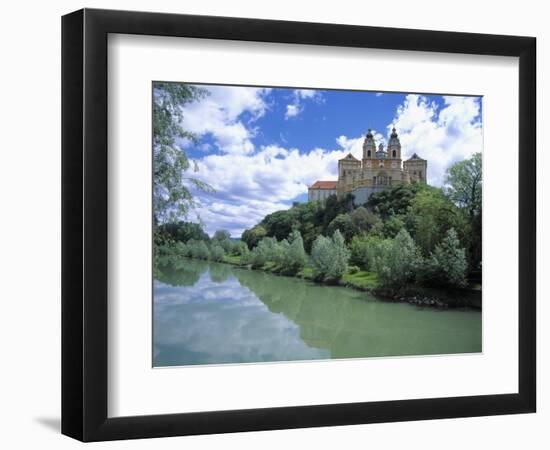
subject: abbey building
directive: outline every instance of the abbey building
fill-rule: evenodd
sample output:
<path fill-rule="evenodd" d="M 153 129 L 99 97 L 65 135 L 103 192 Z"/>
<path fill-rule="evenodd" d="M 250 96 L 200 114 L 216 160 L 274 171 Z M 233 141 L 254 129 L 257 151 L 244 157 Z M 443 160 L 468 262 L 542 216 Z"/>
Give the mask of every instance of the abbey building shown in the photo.
<path fill-rule="evenodd" d="M 377 148 L 371 129 L 364 139 L 362 160 L 357 159 L 350 153 L 338 162 L 338 181 L 317 181 L 308 189 L 308 197 L 309 201 L 325 200 L 329 195 L 337 194 L 339 197 L 348 193 L 353 193 L 357 205 L 365 203 L 373 193 L 401 184 L 409 184 L 415 182 L 426 182 L 427 176 L 427 160 L 421 158 L 415 153 L 408 159 L 403 162 L 401 152 L 401 145 L 395 128 L 393 128 L 386 150 L 381 142 Z"/>

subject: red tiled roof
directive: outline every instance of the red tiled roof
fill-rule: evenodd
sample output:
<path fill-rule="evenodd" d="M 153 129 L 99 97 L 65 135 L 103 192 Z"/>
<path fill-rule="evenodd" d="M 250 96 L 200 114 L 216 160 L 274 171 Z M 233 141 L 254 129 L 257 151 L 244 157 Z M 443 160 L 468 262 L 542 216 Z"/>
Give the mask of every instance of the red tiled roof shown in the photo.
<path fill-rule="evenodd" d="M 317 181 L 312 185 L 311 184 L 310 189 L 320 189 L 335 190 L 337 186 L 337 181 Z"/>

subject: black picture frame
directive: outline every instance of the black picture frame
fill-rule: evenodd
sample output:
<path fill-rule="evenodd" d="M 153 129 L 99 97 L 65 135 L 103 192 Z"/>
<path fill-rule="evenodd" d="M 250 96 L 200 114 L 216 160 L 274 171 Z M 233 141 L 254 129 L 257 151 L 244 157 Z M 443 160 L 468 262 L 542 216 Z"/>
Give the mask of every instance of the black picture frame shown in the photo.
<path fill-rule="evenodd" d="M 62 433 L 83 441 L 91 441 L 341 425 L 535 412 L 536 406 L 536 79 L 536 38 L 528 37 L 446 32 L 234 18 L 84 9 L 62 17 Z M 519 318 L 519 384 L 517 393 L 473 396 L 288 407 L 107 418 L 108 383 L 107 376 L 107 236 L 107 38 L 109 33 L 248 41 L 489 55 L 515 56 L 519 58 L 519 284 L 518 298 Z"/>

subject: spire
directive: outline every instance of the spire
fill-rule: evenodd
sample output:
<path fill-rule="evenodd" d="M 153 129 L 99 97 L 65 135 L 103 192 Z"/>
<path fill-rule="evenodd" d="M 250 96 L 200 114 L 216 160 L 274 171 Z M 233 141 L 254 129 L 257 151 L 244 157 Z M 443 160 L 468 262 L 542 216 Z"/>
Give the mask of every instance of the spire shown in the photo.
<path fill-rule="evenodd" d="M 373 138 L 372 131 L 369 127 L 366 137 L 369 138 Z"/>
<path fill-rule="evenodd" d="M 395 126 L 393 127 L 392 128 L 392 132 L 390 136 L 390 138 L 397 138 L 398 136 L 396 132 L 396 130 Z"/>

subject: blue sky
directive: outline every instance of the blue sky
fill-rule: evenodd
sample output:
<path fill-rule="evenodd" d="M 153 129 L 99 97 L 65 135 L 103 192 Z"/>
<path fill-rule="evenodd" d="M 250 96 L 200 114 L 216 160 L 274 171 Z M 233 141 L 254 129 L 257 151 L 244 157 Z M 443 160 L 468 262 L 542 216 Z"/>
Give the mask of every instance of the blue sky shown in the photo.
<path fill-rule="evenodd" d="M 377 142 L 385 143 L 392 126 L 396 127 L 401 140 L 404 160 L 415 152 L 428 160 L 428 182 L 439 187 L 444 183 L 445 170 L 452 164 L 482 150 L 481 97 L 469 97 L 350 91 L 201 85 L 210 93 L 204 100 L 185 106 L 182 126 L 200 137 L 197 144 L 184 141 L 177 142 L 194 162 L 194 176 L 210 184 L 217 192 L 209 194 L 194 191 L 198 205 L 188 219 L 194 221 L 200 217 L 210 235 L 219 228 L 228 229 L 235 238 L 273 211 L 289 208 L 293 202 L 307 200 L 307 186 L 318 180 L 335 180 L 337 176 L 337 161 L 350 152 L 360 159 L 363 139 L 368 129 L 373 129 Z"/>

